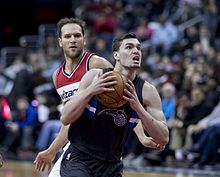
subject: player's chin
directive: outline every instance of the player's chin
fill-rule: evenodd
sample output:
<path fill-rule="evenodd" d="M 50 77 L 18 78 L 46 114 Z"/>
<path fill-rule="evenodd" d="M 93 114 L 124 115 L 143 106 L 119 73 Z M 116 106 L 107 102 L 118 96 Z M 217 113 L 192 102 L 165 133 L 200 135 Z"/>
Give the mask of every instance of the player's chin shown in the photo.
<path fill-rule="evenodd" d="M 130 67 L 130 68 L 139 69 L 140 68 L 140 64 L 132 64 Z"/>

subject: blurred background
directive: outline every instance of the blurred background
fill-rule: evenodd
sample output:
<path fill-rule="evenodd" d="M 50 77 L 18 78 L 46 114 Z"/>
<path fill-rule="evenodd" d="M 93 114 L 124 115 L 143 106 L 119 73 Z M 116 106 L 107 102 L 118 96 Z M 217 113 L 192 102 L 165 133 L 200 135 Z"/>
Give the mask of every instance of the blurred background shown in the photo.
<path fill-rule="evenodd" d="M 52 74 L 63 61 L 62 52 L 57 43 L 56 24 L 61 17 L 77 17 L 86 21 L 87 49 L 106 58 L 113 63 L 111 52 L 112 39 L 116 36 L 131 31 L 135 32 L 142 44 L 143 57 L 142 66 L 139 72 L 140 76 L 155 86 L 161 95 L 163 110 L 169 125 L 170 133 L 170 141 L 165 150 L 160 152 L 145 148 L 138 141 L 136 135 L 131 134 L 125 147 L 124 166 L 129 169 L 143 167 L 161 167 L 202 168 L 207 167 L 213 171 L 219 168 L 220 158 L 220 1 L 216 0 L 115 0 L 86 0 L 82 1 L 66 0 L 9 0 L 1 2 L 0 11 L 0 151 L 6 160 L 25 160 L 33 161 L 37 152 L 47 148 L 58 132 L 61 124 L 59 120 L 60 108 L 61 103 L 52 82 Z"/>

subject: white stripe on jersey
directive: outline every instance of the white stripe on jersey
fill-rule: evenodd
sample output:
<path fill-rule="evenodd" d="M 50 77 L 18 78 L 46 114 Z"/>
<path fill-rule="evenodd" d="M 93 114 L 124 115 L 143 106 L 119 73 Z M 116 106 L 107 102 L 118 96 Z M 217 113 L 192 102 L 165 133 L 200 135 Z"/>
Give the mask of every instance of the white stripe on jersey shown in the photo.
<path fill-rule="evenodd" d="M 57 91 L 61 98 L 63 102 L 64 103 L 70 99 L 74 94 L 75 96 L 76 91 L 78 90 L 79 84 L 81 82 L 77 82 L 72 84 L 66 85 L 57 89 Z"/>
<path fill-rule="evenodd" d="M 88 103 L 86 106 L 86 107 L 89 111 L 95 113 L 96 112 L 96 108 L 95 107 L 91 107 Z"/>

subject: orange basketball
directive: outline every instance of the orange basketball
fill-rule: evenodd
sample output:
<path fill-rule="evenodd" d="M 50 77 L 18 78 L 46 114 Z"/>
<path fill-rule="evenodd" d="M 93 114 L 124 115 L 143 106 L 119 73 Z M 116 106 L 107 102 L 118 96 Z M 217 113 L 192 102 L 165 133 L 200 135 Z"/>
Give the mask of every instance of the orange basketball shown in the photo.
<path fill-rule="evenodd" d="M 97 94 L 97 99 L 104 105 L 110 108 L 117 108 L 125 104 L 126 102 L 123 98 L 124 93 L 125 85 L 127 81 L 127 78 L 123 75 L 120 73 L 114 70 L 112 74 L 116 76 L 116 78 L 117 84 L 113 86 L 114 90 L 115 91 L 109 92 L 104 92 L 98 95 Z"/>

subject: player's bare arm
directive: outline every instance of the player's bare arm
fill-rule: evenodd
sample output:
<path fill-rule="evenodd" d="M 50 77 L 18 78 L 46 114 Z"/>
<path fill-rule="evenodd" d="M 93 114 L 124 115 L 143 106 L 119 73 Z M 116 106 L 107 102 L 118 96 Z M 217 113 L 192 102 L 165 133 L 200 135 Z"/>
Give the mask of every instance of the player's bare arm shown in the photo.
<path fill-rule="evenodd" d="M 79 88 L 77 92 L 74 97 L 73 97 L 64 105 L 61 116 L 61 120 L 64 125 L 67 125 L 73 122 L 78 119 L 81 115 L 90 99 L 95 95 L 96 95 L 105 91 L 115 91 L 110 87 L 113 85 L 117 83 L 114 79 L 116 77 L 111 75 L 112 72 L 107 72 L 103 74 L 101 69 L 93 69 L 89 71 L 83 76 L 83 77 L 80 83 Z"/>
<path fill-rule="evenodd" d="M 113 68 L 112 64 L 107 60 L 105 58 L 95 55 L 94 54 L 90 60 L 89 65 L 89 69 L 100 68 Z"/>
<path fill-rule="evenodd" d="M 67 135 L 69 126 L 67 126 L 61 125 L 61 128 L 58 134 L 50 146 L 45 150 L 38 153 L 34 161 L 35 165 L 35 169 L 39 171 L 44 171 L 46 168 L 47 167 L 49 171 L 50 170 L 52 166 L 52 161 L 55 159 L 56 155 L 61 148 L 66 144 L 68 140 L 67 139 Z M 57 72 L 56 70 L 53 74 L 53 79 L 54 85 L 56 84 L 55 79 L 56 81 L 56 72 Z"/>
<path fill-rule="evenodd" d="M 61 126 L 61 129 L 55 139 L 50 146 L 46 150 L 39 152 L 35 159 L 34 164 L 35 162 L 35 169 L 39 171 L 44 171 L 46 168 L 47 167 L 50 172 L 52 165 L 52 161 L 55 159 L 56 155 L 61 148 L 67 143 L 67 134 L 69 126 Z"/>
<path fill-rule="evenodd" d="M 138 138 L 142 145 L 149 148 L 156 149 L 157 151 L 161 151 L 164 150 L 165 146 L 163 146 L 159 144 L 158 145 L 152 137 L 150 137 L 146 136 L 145 131 L 144 133 L 143 127 L 141 121 L 139 121 L 139 122 L 135 128 L 134 127 L 134 132 L 135 132 Z"/>
<path fill-rule="evenodd" d="M 159 95 L 155 87 L 150 84 L 146 82 L 145 83 L 143 87 L 142 98 L 143 96 L 143 107 L 141 104 L 138 99 L 133 83 L 129 80 L 127 84 L 126 83 L 126 87 L 125 91 L 126 95 L 124 98 L 129 102 L 131 106 L 138 114 L 141 119 L 144 128 L 149 135 L 150 136 L 154 139 L 156 143 L 161 145 L 162 146 L 166 145 L 168 143 L 169 139 L 169 132 L 167 124 L 164 115 L 162 111 L 161 100 Z"/>

